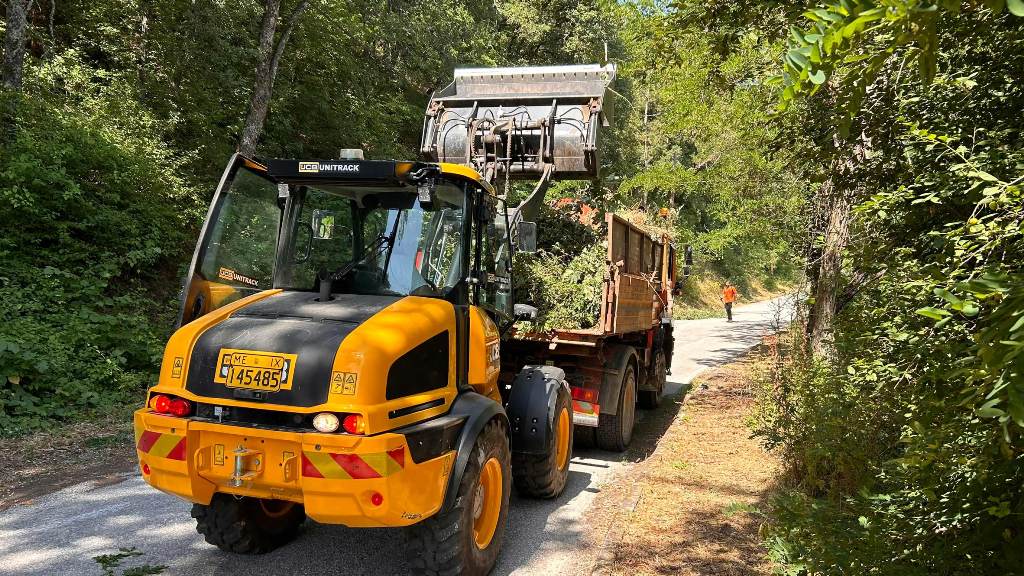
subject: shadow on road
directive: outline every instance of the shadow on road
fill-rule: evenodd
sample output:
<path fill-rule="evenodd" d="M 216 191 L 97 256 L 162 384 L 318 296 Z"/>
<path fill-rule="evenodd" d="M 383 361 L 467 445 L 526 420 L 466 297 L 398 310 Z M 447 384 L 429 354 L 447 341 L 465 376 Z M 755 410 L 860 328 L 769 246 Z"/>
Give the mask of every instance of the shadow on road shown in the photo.
<path fill-rule="evenodd" d="M 133 475 L 125 482 L 112 486 L 78 485 L 56 494 L 39 505 L 14 507 L 0 516 L 0 574 L 47 575 L 62 572 L 72 574 L 101 574 L 100 568 L 91 557 L 113 552 L 122 547 L 136 547 L 144 556 L 125 562 L 125 567 L 145 563 L 169 565 L 167 574 L 211 575 L 324 574 L 341 569 L 353 574 L 391 575 L 408 573 L 404 532 L 399 529 L 357 529 L 306 522 L 300 537 L 293 543 L 263 556 L 243 556 L 225 553 L 205 543 L 197 533 L 187 503 L 155 491 Z M 644 460 L 677 414 L 681 396 L 665 397 L 659 409 L 638 412 L 641 421 L 636 425 L 632 449 L 620 454 L 589 448 L 575 448 L 566 490 L 554 500 L 523 499 L 513 492 L 503 550 L 494 575 L 548 573 L 545 563 L 572 559 L 590 527 L 585 513 L 592 499 L 625 463 Z"/>

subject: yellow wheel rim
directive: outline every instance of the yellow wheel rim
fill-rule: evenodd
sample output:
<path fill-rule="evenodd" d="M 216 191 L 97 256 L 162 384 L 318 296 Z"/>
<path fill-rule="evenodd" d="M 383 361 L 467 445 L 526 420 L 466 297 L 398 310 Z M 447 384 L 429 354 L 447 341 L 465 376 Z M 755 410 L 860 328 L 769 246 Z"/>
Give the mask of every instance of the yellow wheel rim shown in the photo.
<path fill-rule="evenodd" d="M 473 529 L 476 546 L 481 550 L 487 548 L 493 538 L 496 530 L 501 509 L 503 486 L 501 463 L 493 457 L 485 462 L 480 474 L 479 484 L 474 501 L 474 518 Z"/>
<path fill-rule="evenodd" d="M 557 469 L 562 470 L 567 465 L 569 452 L 569 440 L 571 423 L 569 417 L 568 409 L 563 409 L 560 413 L 557 421 L 556 430 L 556 439 L 557 443 L 556 450 L 556 459 Z"/>

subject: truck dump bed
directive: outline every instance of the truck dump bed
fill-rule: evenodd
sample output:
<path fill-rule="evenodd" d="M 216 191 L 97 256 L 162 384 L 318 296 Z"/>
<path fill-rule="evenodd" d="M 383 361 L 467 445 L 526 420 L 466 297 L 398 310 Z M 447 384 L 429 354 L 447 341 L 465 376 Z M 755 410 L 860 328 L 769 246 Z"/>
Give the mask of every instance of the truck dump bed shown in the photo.
<path fill-rule="evenodd" d="M 673 249 L 667 238 L 653 239 L 648 233 L 617 215 L 610 213 L 606 216 L 607 230 L 607 267 L 602 290 L 602 300 L 597 324 L 592 329 L 578 330 L 556 330 L 540 333 L 517 332 L 513 337 L 518 340 L 546 342 L 555 345 L 596 346 L 599 341 L 610 336 L 617 336 L 646 331 L 659 325 L 663 316 L 671 317 L 671 288 L 674 280 Z"/>

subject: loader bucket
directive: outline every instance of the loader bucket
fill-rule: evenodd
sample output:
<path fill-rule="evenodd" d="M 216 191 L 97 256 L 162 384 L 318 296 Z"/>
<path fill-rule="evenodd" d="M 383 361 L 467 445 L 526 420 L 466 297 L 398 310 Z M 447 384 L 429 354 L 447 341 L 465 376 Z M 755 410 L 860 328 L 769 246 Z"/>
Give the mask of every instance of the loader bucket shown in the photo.
<path fill-rule="evenodd" d="M 453 83 L 432 95 L 425 116 L 420 153 L 428 160 L 463 164 L 476 168 L 489 182 L 508 177 L 512 179 L 596 179 L 599 172 L 598 127 L 608 125 L 611 109 L 605 95 L 617 72 L 614 64 L 594 65 L 456 69 Z"/>

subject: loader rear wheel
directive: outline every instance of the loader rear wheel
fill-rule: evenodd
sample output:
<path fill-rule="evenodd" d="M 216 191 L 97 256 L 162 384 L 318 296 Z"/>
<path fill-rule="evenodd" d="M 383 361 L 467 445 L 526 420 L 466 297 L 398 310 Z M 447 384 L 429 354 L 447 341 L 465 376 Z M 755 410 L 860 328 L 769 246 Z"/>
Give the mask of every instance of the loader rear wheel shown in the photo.
<path fill-rule="evenodd" d="M 487 575 L 496 563 L 506 525 L 511 482 L 509 440 L 505 426 L 498 420 L 492 420 L 478 436 L 458 490 L 454 505 L 449 509 L 410 527 L 408 531 L 410 564 L 415 573 L 434 576 L 452 574 L 479 576 Z"/>
<path fill-rule="evenodd" d="M 549 499 L 557 497 L 564 489 L 568 475 L 572 449 L 574 429 L 571 413 L 570 394 L 560 387 L 555 406 L 555 419 L 546 452 L 541 454 L 512 453 L 512 468 L 515 487 L 520 494 L 532 497 Z"/>
<path fill-rule="evenodd" d="M 654 384 L 655 390 L 639 390 L 638 397 L 641 408 L 653 409 L 659 406 L 664 389 L 666 378 L 666 364 L 664 352 L 661 350 L 656 350 L 652 371 L 649 377 Z"/>
<path fill-rule="evenodd" d="M 243 554 L 263 554 L 288 543 L 297 536 L 299 528 L 306 518 L 303 506 L 291 502 L 244 497 L 240 498 L 224 494 L 215 494 L 209 505 L 193 504 L 191 514 L 197 523 L 196 530 L 211 544 L 225 551 Z"/>
<path fill-rule="evenodd" d="M 616 414 L 602 413 L 599 417 L 599 425 L 595 432 L 597 446 L 604 450 L 623 452 L 630 445 L 635 419 L 636 391 L 636 376 L 635 367 L 630 363 L 624 368 L 622 383 L 619 392 Z"/>

